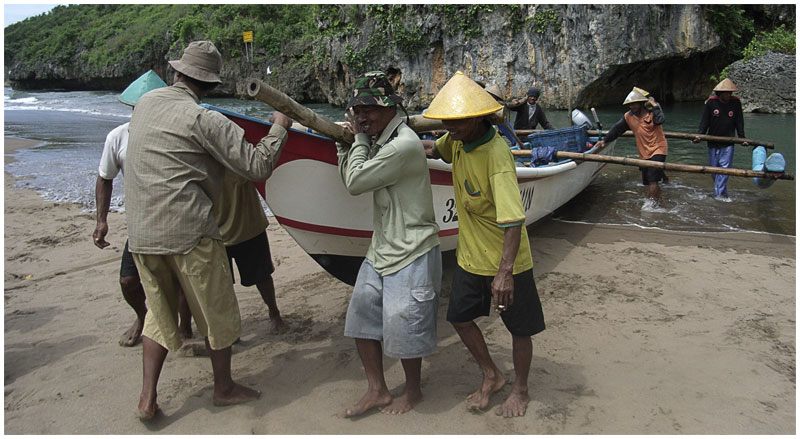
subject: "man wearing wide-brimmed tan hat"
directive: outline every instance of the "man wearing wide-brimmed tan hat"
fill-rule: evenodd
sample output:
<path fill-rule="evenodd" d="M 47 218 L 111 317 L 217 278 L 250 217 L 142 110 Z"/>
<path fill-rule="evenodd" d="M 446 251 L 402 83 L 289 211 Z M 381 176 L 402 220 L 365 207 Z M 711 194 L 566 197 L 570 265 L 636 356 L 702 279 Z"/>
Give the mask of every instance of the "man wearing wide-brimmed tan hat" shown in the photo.
<path fill-rule="evenodd" d="M 598 141 L 598 148 L 603 148 L 605 144 L 610 143 L 629 129 L 634 133 L 639 159 L 665 162 L 668 152 L 668 143 L 663 132 L 664 114 L 660 105 L 650 93 L 638 87 L 633 87 L 622 104 L 629 106 L 630 111 L 626 112 L 620 120 L 609 129 L 604 140 Z M 660 207 L 664 206 L 661 189 L 659 185 L 659 181 L 669 182 L 663 170 L 659 168 L 640 167 L 642 184 L 648 187 L 648 193 L 649 203 L 654 203 Z"/>
<path fill-rule="evenodd" d="M 736 134 L 741 138 L 745 137 L 742 106 L 740 98 L 732 94 L 739 90 L 730 78 L 724 78 L 713 90 L 715 95 L 709 98 L 705 103 L 698 133 L 716 136 L 732 137 Z M 734 154 L 734 144 L 726 142 L 712 142 L 707 142 L 709 166 L 731 168 Z M 713 174 L 714 190 L 714 198 L 721 201 L 731 202 L 727 192 L 728 175 Z M 699 143 L 701 138 L 695 137 L 692 143 Z M 743 142 L 742 146 L 748 146 L 748 142 Z"/>
<path fill-rule="evenodd" d="M 424 141 L 428 155 L 452 164 L 453 185 L 459 224 L 457 248 L 457 266 L 454 273 L 447 317 L 478 364 L 483 376 L 481 387 L 467 397 L 467 407 L 472 410 L 484 410 L 489 404 L 491 396 L 507 383 L 503 373 L 492 360 L 482 332 L 474 320 L 480 316 L 488 316 L 492 307 L 501 317 L 512 338 L 515 378 L 509 397 L 496 411 L 499 416 L 512 417 L 524 415 L 529 402 L 528 379 L 532 355 L 532 336 L 545 329 L 543 314 L 532 271 L 533 264 L 513 157 L 509 148 L 486 117 L 498 111 L 502 107 L 486 90 L 459 71 L 441 88 L 423 117 L 442 120 L 447 133 L 436 141 Z"/>
<path fill-rule="evenodd" d="M 274 123 L 270 133 L 254 146 L 245 140 L 243 130 L 220 113 L 201 107 L 199 103 L 206 93 L 220 83 L 221 55 L 209 40 L 190 43 L 180 60 L 169 62 L 176 72 L 173 85 L 148 92 L 137 101 L 129 128 L 129 138 L 124 177 L 129 246 L 139 272 L 149 306 L 143 330 L 143 384 L 138 407 L 139 418 L 144 421 L 152 419 L 159 409 L 156 399 L 158 381 L 167 353 L 181 347 L 182 342 L 176 323 L 178 291 L 183 290 L 200 333 L 204 338 L 212 364 L 214 379 L 213 401 L 214 405 L 231 405 L 259 398 L 260 392 L 235 383 L 231 376 L 231 346 L 241 335 L 240 315 L 232 284 L 225 247 L 212 212 L 222 192 L 223 174 L 227 169 L 253 181 L 263 181 L 269 177 L 280 153 L 291 119 L 276 112 L 271 119 Z"/>
<path fill-rule="evenodd" d="M 348 108 L 346 127 L 354 134 L 355 140 L 351 146 L 338 144 L 339 169 L 343 183 L 350 194 L 373 193 L 373 234 L 366 256 L 359 270 L 346 316 L 344 335 L 354 339 L 368 382 L 368 390 L 355 405 L 344 413 L 345 417 L 358 416 L 376 407 L 386 414 L 406 413 L 422 401 L 421 382 L 421 358 L 434 352 L 437 340 L 436 319 L 441 283 L 441 253 L 438 235 L 439 228 L 435 220 L 429 171 L 424 150 L 416 133 L 407 126 L 398 110 L 402 102 L 383 72 L 372 71 L 357 79 Z M 383 354 L 400 359 L 406 378 L 404 393 L 393 398 L 385 382 L 383 367 Z"/>

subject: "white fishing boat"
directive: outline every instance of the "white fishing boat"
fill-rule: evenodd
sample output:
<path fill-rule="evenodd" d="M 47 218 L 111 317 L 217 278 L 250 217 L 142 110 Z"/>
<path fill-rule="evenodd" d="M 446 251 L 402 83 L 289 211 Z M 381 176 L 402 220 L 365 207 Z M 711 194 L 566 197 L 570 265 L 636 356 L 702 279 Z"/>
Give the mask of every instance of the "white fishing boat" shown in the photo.
<path fill-rule="evenodd" d="M 353 196 L 346 191 L 339 175 L 335 141 L 327 137 L 291 128 L 287 142 L 272 175 L 265 186 L 257 184 L 275 218 L 301 247 L 327 271 L 346 283 L 353 284 L 360 264 L 370 244 L 372 233 L 372 193 Z M 587 187 L 606 164 L 586 161 L 561 160 L 555 163 L 537 167 L 517 167 L 517 176 L 526 217 L 526 225 L 530 225 L 552 213 Z M 434 207 L 438 224 L 442 251 L 454 250 L 457 244 L 458 224 L 450 165 L 440 160 L 428 159 Z M 270 123 L 212 106 L 207 106 L 222 113 L 245 129 L 247 140 L 255 144 L 269 131 Z M 602 154 L 613 154 L 613 142 L 602 150 Z M 599 154 L 600 150 L 592 146 L 586 154 Z"/>

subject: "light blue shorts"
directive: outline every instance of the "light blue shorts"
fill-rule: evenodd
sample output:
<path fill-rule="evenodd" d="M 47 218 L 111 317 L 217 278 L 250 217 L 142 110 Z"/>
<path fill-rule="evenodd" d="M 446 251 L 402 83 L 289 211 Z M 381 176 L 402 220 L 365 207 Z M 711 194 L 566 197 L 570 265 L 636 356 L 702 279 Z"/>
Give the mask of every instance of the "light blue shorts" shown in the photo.
<path fill-rule="evenodd" d="M 384 276 L 378 274 L 369 260 L 365 259 L 360 268 L 346 316 L 344 336 L 383 341 L 383 352 L 389 357 L 403 359 L 419 358 L 433 353 L 437 342 L 436 323 L 442 276 L 441 247 L 437 246 L 397 272 Z"/>

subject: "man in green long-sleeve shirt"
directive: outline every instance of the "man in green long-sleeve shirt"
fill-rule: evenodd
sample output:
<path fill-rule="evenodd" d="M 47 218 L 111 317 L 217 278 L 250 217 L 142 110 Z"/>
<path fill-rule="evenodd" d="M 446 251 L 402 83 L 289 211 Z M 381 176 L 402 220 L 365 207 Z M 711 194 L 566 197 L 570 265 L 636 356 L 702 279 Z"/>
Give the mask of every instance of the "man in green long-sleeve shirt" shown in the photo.
<path fill-rule="evenodd" d="M 416 133 L 406 125 L 396 110 L 401 101 L 383 72 L 370 72 L 356 81 L 354 95 L 350 102 L 347 127 L 356 137 L 350 148 L 339 144 L 339 168 L 342 180 L 351 195 L 373 192 L 373 237 L 365 259 L 360 268 L 346 317 L 344 335 L 354 339 L 368 379 L 368 390 L 356 405 L 344 413 L 346 417 L 356 416 L 378 406 L 386 414 L 406 413 L 422 400 L 420 380 L 422 357 L 432 353 L 436 346 L 436 315 L 441 283 L 441 254 L 438 235 L 439 228 L 435 220 L 430 179 L 425 152 Z M 389 357 L 400 358 L 406 377 L 405 393 L 393 398 L 385 382 L 382 361 L 384 352 Z"/>

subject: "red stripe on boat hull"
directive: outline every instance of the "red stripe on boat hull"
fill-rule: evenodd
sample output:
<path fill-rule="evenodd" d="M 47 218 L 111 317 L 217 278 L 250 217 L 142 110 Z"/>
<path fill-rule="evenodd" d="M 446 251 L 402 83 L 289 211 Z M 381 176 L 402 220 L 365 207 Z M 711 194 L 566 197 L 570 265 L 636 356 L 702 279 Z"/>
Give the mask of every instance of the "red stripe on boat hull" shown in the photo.
<path fill-rule="evenodd" d="M 276 218 L 280 224 L 287 227 L 291 227 L 295 229 L 318 233 L 329 235 L 360 238 L 371 239 L 373 231 L 350 229 L 308 223 L 290 219 L 284 217 L 276 216 Z M 450 236 L 458 234 L 458 228 L 439 231 L 438 236 Z"/>

